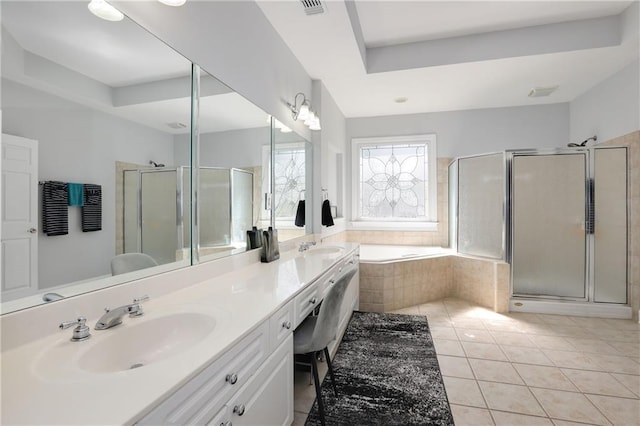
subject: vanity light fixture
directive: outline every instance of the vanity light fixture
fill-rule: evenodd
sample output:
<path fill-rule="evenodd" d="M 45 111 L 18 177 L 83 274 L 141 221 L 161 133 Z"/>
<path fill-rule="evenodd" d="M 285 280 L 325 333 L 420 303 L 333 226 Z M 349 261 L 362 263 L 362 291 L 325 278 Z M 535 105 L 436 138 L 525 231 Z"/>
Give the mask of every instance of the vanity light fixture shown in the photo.
<path fill-rule="evenodd" d="M 164 4 L 170 6 L 176 7 L 181 6 L 185 4 L 186 0 L 158 0 L 159 2 Z"/>
<path fill-rule="evenodd" d="M 320 130 L 320 122 L 318 117 L 310 107 L 310 103 L 302 92 L 300 92 L 295 95 L 293 104 L 287 103 L 287 105 L 291 111 L 293 119 L 297 121 L 301 120 L 312 130 Z M 298 100 L 301 99 L 299 104 Z"/>
<path fill-rule="evenodd" d="M 110 21 L 120 21 L 125 17 L 122 13 L 112 6 L 103 0 L 91 0 L 89 4 L 88 3 L 88 8 L 92 14 L 102 19 Z"/>

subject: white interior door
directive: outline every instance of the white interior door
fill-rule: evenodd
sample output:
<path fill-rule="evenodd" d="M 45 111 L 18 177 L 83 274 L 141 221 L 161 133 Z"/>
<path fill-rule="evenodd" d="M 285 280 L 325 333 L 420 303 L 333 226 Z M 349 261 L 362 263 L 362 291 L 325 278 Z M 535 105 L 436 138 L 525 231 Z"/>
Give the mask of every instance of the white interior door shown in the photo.
<path fill-rule="evenodd" d="M 38 243 L 38 141 L 2 134 L 2 169 L 1 217 L 2 221 L 1 246 L 1 287 L 3 300 L 8 300 L 33 294 L 38 287 L 37 263 Z"/>

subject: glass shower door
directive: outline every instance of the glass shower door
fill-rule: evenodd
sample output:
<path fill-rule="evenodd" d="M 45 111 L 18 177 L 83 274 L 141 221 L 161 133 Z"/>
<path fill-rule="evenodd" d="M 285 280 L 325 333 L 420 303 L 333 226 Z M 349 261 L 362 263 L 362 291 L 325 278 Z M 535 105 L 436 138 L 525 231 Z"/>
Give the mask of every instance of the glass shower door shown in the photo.
<path fill-rule="evenodd" d="M 567 154 L 541 155 L 514 154 L 512 162 L 511 200 L 512 216 L 512 252 L 513 296 L 546 296 L 555 298 L 586 299 L 586 264 L 587 236 L 585 228 L 586 212 L 586 186 L 587 158 L 584 152 Z"/>

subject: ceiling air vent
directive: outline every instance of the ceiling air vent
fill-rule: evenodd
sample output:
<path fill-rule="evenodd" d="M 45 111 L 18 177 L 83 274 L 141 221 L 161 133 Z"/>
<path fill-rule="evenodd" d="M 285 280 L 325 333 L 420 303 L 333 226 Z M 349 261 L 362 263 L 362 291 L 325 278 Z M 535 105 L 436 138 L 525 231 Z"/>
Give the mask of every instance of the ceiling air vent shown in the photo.
<path fill-rule="evenodd" d="M 548 96 L 559 88 L 558 84 L 557 86 L 543 87 L 535 87 L 531 89 L 528 95 L 528 97 L 541 97 Z"/>
<path fill-rule="evenodd" d="M 167 126 L 173 129 L 183 129 L 187 127 L 187 125 L 183 123 L 179 122 L 169 122 L 171 123 L 166 123 Z"/>
<path fill-rule="evenodd" d="M 305 13 L 308 15 L 318 14 L 324 12 L 324 8 L 320 0 L 300 0 L 304 8 Z"/>

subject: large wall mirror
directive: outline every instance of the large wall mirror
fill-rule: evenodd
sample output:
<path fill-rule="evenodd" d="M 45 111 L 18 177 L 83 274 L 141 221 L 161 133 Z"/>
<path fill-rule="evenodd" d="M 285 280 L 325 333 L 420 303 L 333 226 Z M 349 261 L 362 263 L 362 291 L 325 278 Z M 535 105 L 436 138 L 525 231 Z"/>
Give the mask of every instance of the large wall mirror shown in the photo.
<path fill-rule="evenodd" d="M 4 1 L 0 4 L 2 27 L 2 178 L 3 182 L 2 265 L 2 313 L 43 303 L 44 294 L 49 300 L 72 295 L 189 265 L 190 259 L 179 255 L 187 242 L 183 236 L 184 228 L 175 226 L 190 215 L 189 179 L 184 179 L 183 170 L 188 169 L 190 147 L 178 142 L 189 136 L 191 124 L 191 63 L 186 59 L 126 17 L 118 22 L 109 22 L 91 15 L 85 2 L 58 2 Z M 112 260 L 121 253 L 149 253 L 149 259 L 122 259 L 112 270 Z M 131 272 L 131 264 L 144 269 Z"/>
<path fill-rule="evenodd" d="M 1 1 L 2 32 L 2 272 L 1 313 L 6 313 L 201 262 L 247 251 L 246 230 L 276 225 L 282 241 L 311 232 L 310 203 L 306 207 L 306 225 L 294 225 L 299 202 L 311 193 L 311 151 L 309 142 L 285 129 L 268 114 L 198 67 L 126 17 L 118 22 L 104 21 L 90 14 L 84 2 L 50 1 Z M 192 226 L 191 175 L 199 176 L 197 226 Z M 195 117 L 200 148 L 192 147 L 192 93 L 198 93 L 199 114 Z M 199 152 L 197 169 L 191 170 L 192 152 Z M 194 230 L 198 238 L 190 239 Z"/>

